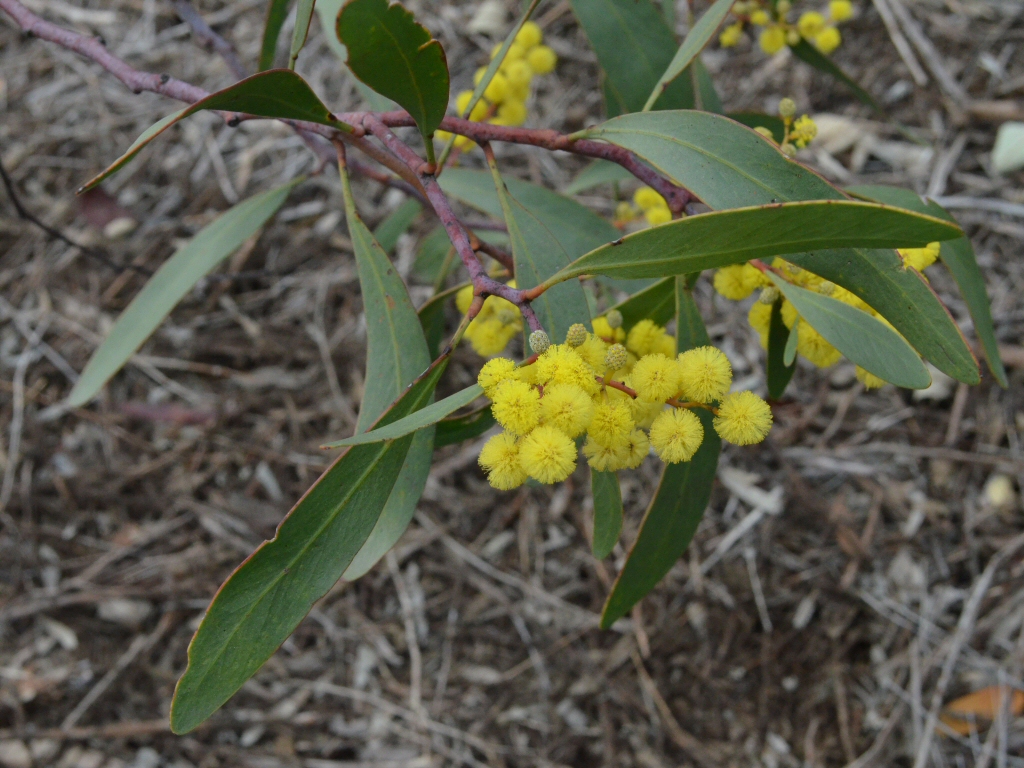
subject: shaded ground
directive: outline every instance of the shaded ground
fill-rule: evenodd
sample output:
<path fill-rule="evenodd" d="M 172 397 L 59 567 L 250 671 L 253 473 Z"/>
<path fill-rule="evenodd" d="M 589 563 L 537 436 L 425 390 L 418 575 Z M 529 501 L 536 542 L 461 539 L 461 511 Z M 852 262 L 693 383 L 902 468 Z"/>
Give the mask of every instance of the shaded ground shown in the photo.
<path fill-rule="evenodd" d="M 623 549 L 601 564 L 589 555 L 585 469 L 559 489 L 495 494 L 475 467 L 476 444 L 441 449 L 415 522 L 393 555 L 358 583 L 336 586 L 262 671 L 204 728 L 184 738 L 166 732 L 167 709 L 191 633 L 216 587 L 275 525 L 328 461 L 317 448 L 324 437 L 350 433 L 363 384 L 361 305 L 336 183 L 326 176 L 303 184 L 272 224 L 229 264 L 235 280 L 209 280 L 193 292 L 94 406 L 62 414 L 54 410 L 112 320 L 144 282 L 138 270 L 111 268 L 19 221 L 8 198 L 0 209 L 0 421 L 4 426 L 0 530 L 0 765 L 76 768 L 223 766 L 639 765 L 913 765 L 932 704 L 997 682 L 1024 687 L 1024 556 L 1004 549 L 1022 533 L 1024 309 L 1024 217 L 989 213 L 979 199 L 1024 203 L 1023 174 L 994 179 L 986 173 L 995 127 L 972 116 L 971 99 L 1019 100 L 1024 90 L 1024 20 L 1018 3 L 920 0 L 907 8 L 941 53 L 940 64 L 970 99 L 939 88 L 926 60 L 927 85 L 916 87 L 872 4 L 861 3 L 836 58 L 927 143 L 912 145 L 804 65 L 748 50 L 706 55 L 728 109 L 770 109 L 786 94 L 812 113 L 832 112 L 806 159 L 836 181 L 894 183 L 961 199 L 958 217 L 971 236 L 987 279 L 999 337 L 1011 363 L 1011 387 L 961 388 L 941 380 L 923 400 L 890 388 L 864 395 L 847 364 L 826 372 L 800 369 L 765 446 L 726 452 L 710 508 L 689 552 L 621 631 L 600 632 L 594 622 Z M 0 29 L 0 152 L 26 207 L 114 262 L 152 269 L 227 204 L 313 167 L 312 157 L 286 128 L 253 122 L 229 130 L 208 115 L 193 117 L 104 187 L 108 195 L 75 200 L 74 189 L 174 106 L 150 94 L 137 96 L 71 53 L 20 36 L 5 19 Z M 196 44 L 168 2 L 70 4 L 43 0 L 32 6 L 53 20 L 105 36 L 110 49 L 142 69 L 169 73 L 212 89 L 232 81 L 225 64 Z M 540 9 L 547 37 L 562 59 L 531 107 L 531 125 L 573 129 L 600 116 L 596 64 L 565 3 Z M 934 739 L 933 765 L 1024 765 L 1024 728 L 1010 717 L 988 732 Z M 750 386 L 761 380 L 764 360 L 740 307 L 714 298 L 703 283 L 697 292 L 712 334 Z M 430 4 L 417 13 L 444 41 L 460 87 L 485 58 L 492 41 L 463 33 L 474 6 Z M 249 1 L 199 8 L 251 63 L 257 56 L 264 4 Z M 338 111 L 358 103 L 319 34 L 301 56 L 298 69 Z M 558 189 L 581 167 L 572 159 L 507 148 L 502 166 Z M 654 461 L 624 482 L 629 543 L 657 476 Z M 376 222 L 402 198 L 360 181 L 362 212 Z M 936 267 L 931 282 L 971 339 L 970 320 L 948 277 Z M 451 387 L 467 382 L 478 360 L 461 351 Z M 409 265 L 416 240 L 401 240 L 396 262 Z M 608 214 L 615 202 L 597 193 L 583 199 Z"/>

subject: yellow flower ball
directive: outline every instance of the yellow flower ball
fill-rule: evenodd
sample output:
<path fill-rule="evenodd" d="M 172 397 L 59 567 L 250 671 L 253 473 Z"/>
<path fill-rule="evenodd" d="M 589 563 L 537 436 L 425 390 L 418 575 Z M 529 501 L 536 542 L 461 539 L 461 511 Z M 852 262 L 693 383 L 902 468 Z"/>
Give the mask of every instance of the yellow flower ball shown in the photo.
<path fill-rule="evenodd" d="M 740 21 L 736 23 L 726 26 L 719 35 L 719 42 L 721 47 L 728 48 L 736 46 L 742 37 L 743 29 L 743 25 Z"/>
<path fill-rule="evenodd" d="M 514 41 L 507 51 L 502 63 L 504 65 L 510 62 L 520 61 L 524 59 L 527 51 L 525 47 L 519 43 Z M 504 43 L 498 43 L 492 49 L 490 56 L 492 60 L 497 57 Z"/>
<path fill-rule="evenodd" d="M 879 377 L 869 372 L 860 366 L 856 366 L 856 378 L 863 383 L 865 389 L 870 390 L 879 388 L 885 385 L 887 382 Z"/>
<path fill-rule="evenodd" d="M 714 273 L 713 284 L 715 291 L 727 299 L 736 301 L 744 299 L 751 295 L 755 288 L 747 279 L 743 264 L 736 264 L 720 268 Z"/>
<path fill-rule="evenodd" d="M 543 33 L 541 28 L 535 21 L 527 20 L 520 29 L 515 38 L 515 43 L 522 46 L 526 50 L 533 48 L 541 43 L 543 39 Z"/>
<path fill-rule="evenodd" d="M 824 54 L 829 54 L 836 50 L 840 45 L 842 40 L 840 31 L 835 27 L 826 27 L 814 36 L 813 41 L 816 48 Z"/>
<path fill-rule="evenodd" d="M 639 467 L 645 457 L 649 454 L 650 448 L 650 442 L 647 434 L 642 429 L 634 429 L 629 435 L 627 439 L 627 445 L 623 468 L 632 469 Z"/>
<path fill-rule="evenodd" d="M 665 404 L 661 402 L 651 402 L 643 400 L 639 398 L 633 399 L 631 398 L 628 402 L 630 406 L 631 416 L 636 426 L 645 429 L 649 428 L 653 421 L 664 408 Z"/>
<path fill-rule="evenodd" d="M 493 75 L 490 82 L 484 92 L 484 98 L 495 104 L 500 104 L 506 97 L 508 93 L 508 82 L 505 76 L 498 72 Z"/>
<path fill-rule="evenodd" d="M 523 102 L 527 101 L 530 95 L 530 82 L 515 82 L 509 81 L 508 86 L 508 90 L 506 98 Z"/>
<path fill-rule="evenodd" d="M 529 476 L 540 482 L 548 484 L 564 481 L 575 470 L 577 450 L 574 442 L 564 433 L 552 426 L 540 426 L 533 430 L 530 434 L 519 442 L 520 464 Z"/>
<path fill-rule="evenodd" d="M 594 370 L 596 374 L 603 372 L 604 366 L 604 362 L 607 352 L 608 344 L 594 334 L 588 334 L 587 338 L 580 346 L 576 347 L 577 354 Z"/>
<path fill-rule="evenodd" d="M 543 423 L 553 426 L 572 438 L 577 437 L 585 432 L 590 423 L 594 407 L 593 402 L 584 390 L 573 384 L 553 384 L 545 387 L 541 401 L 541 416 Z"/>
<path fill-rule="evenodd" d="M 763 399 L 748 390 L 727 395 L 722 401 L 713 422 L 715 430 L 723 439 L 738 445 L 748 445 L 758 443 L 764 440 L 771 428 L 773 419 L 770 407 Z"/>
<path fill-rule="evenodd" d="M 704 437 L 704 430 L 699 418 L 687 409 L 673 408 L 659 414 L 650 428 L 650 443 L 657 455 L 666 463 L 675 463 L 689 461 L 700 447 Z"/>
<path fill-rule="evenodd" d="M 507 99 L 499 106 L 497 114 L 502 123 L 507 126 L 519 126 L 526 122 L 527 114 L 527 109 L 524 102 L 510 99 Z"/>
<path fill-rule="evenodd" d="M 771 306 L 755 302 L 751 307 L 748 313 L 748 321 L 751 326 L 758 334 L 762 348 L 767 348 L 768 337 L 770 328 Z"/>
<path fill-rule="evenodd" d="M 630 446 L 628 442 L 614 446 L 605 446 L 588 437 L 584 443 L 582 450 L 591 468 L 598 471 L 610 472 L 625 468 L 630 458 Z"/>
<path fill-rule="evenodd" d="M 593 319 L 592 323 L 595 335 L 601 339 L 613 343 L 617 343 L 621 342 L 627 337 L 624 329 L 620 327 L 614 329 L 609 325 L 606 315 Z"/>
<path fill-rule="evenodd" d="M 458 135 L 453 144 L 454 147 L 462 151 L 466 151 L 476 144 L 472 139 L 462 135 Z M 475 108 L 473 112 L 477 112 Z"/>
<path fill-rule="evenodd" d="M 818 368 L 826 368 L 836 364 L 842 357 L 841 353 L 805 321 L 801 321 L 798 329 L 797 352 Z"/>
<path fill-rule="evenodd" d="M 750 19 L 752 23 L 758 26 L 767 26 L 770 22 L 770 18 L 767 12 L 762 9 L 758 9 L 751 14 Z"/>
<path fill-rule="evenodd" d="M 668 207 L 652 207 L 644 213 L 644 217 L 648 224 L 655 226 L 672 221 L 672 215 Z"/>
<path fill-rule="evenodd" d="M 510 85 L 524 85 L 529 86 L 534 74 L 528 63 L 524 60 L 518 60 L 506 64 L 502 69 L 502 71 Z"/>
<path fill-rule="evenodd" d="M 817 134 L 817 127 L 815 122 L 808 115 L 804 115 L 795 121 L 790 134 L 790 140 L 798 147 L 803 148 L 815 138 Z"/>
<path fill-rule="evenodd" d="M 469 90 L 460 91 L 456 98 L 456 110 L 459 115 L 464 114 L 468 108 L 473 96 L 473 92 Z"/>
<path fill-rule="evenodd" d="M 595 394 L 599 388 L 594 370 L 585 362 L 576 349 L 564 344 L 550 346 L 538 359 L 535 365 L 537 369 L 536 376 L 538 382 L 544 384 L 555 383 L 576 385 L 589 394 Z"/>
<path fill-rule="evenodd" d="M 661 195 L 651 188 L 644 186 L 636 190 L 633 196 L 633 201 L 641 210 L 646 211 L 656 207 L 667 207 L 667 202 Z"/>
<path fill-rule="evenodd" d="M 629 435 L 635 427 L 631 414 L 631 410 L 627 402 L 598 402 L 594 408 L 590 424 L 586 433 L 596 442 L 602 445 L 611 447 L 624 446 Z"/>
<path fill-rule="evenodd" d="M 483 389 L 486 396 L 490 399 L 499 385 L 506 380 L 515 378 L 516 365 L 513 360 L 502 357 L 496 357 L 485 363 L 478 375 L 477 382 Z"/>
<path fill-rule="evenodd" d="M 504 382 L 495 388 L 492 399 L 492 413 L 497 422 L 506 430 L 517 435 L 526 435 L 538 425 L 540 418 L 540 395 L 536 388 L 524 382 L 513 379 Z"/>
<path fill-rule="evenodd" d="M 781 27 L 776 25 L 772 25 L 767 27 L 760 33 L 758 41 L 761 48 L 766 54 L 773 55 L 783 49 L 786 45 L 786 31 Z"/>
<path fill-rule="evenodd" d="M 520 450 L 515 436 L 506 431 L 491 437 L 481 450 L 478 461 L 482 468 L 487 471 L 488 481 L 492 486 L 500 490 L 509 490 L 523 484 L 528 476 L 521 466 L 520 457 Z"/>
<path fill-rule="evenodd" d="M 799 316 L 797 311 L 793 304 L 787 300 L 783 300 L 780 313 L 783 323 L 787 328 L 791 329 Z"/>
<path fill-rule="evenodd" d="M 477 354 L 487 357 L 497 354 L 504 350 L 510 339 L 507 333 L 507 325 L 492 317 L 484 319 L 478 317 L 473 320 L 466 329 L 465 336 Z"/>
<path fill-rule="evenodd" d="M 640 321 L 631 328 L 626 338 L 626 348 L 639 357 L 650 353 L 660 338 L 666 335 L 665 329 L 648 318 Z"/>
<path fill-rule="evenodd" d="M 474 297 L 474 287 L 471 285 L 466 285 L 456 293 L 456 307 L 461 314 L 467 314 Z"/>
<path fill-rule="evenodd" d="M 812 39 L 826 27 L 826 20 L 821 13 L 814 11 L 805 11 L 799 18 L 797 22 L 797 28 L 801 36 L 807 39 Z"/>
<path fill-rule="evenodd" d="M 709 403 L 715 400 L 720 400 L 728 391 L 732 382 L 732 371 L 730 362 L 722 351 L 712 346 L 703 346 L 686 351 L 678 356 L 678 368 L 680 372 L 680 385 L 683 396 L 690 400 L 703 403 Z"/>
<path fill-rule="evenodd" d="M 832 20 L 837 23 L 849 20 L 853 15 L 853 7 L 850 0 L 831 0 L 829 4 L 829 14 Z"/>
<path fill-rule="evenodd" d="M 638 397 L 649 402 L 664 402 L 675 395 L 679 391 L 680 383 L 680 368 L 676 361 L 660 353 L 654 353 L 643 356 L 638 360 L 630 374 L 631 386 L 637 392 Z"/>
<path fill-rule="evenodd" d="M 940 243 L 934 241 L 923 248 L 918 248 L 898 249 L 898 253 L 903 258 L 904 267 L 911 267 L 920 272 L 934 264 L 939 255 L 940 249 Z"/>
<path fill-rule="evenodd" d="M 527 52 L 526 60 L 535 74 L 540 75 L 548 74 L 554 70 L 557 63 L 557 56 L 551 48 L 542 45 L 538 45 Z"/>

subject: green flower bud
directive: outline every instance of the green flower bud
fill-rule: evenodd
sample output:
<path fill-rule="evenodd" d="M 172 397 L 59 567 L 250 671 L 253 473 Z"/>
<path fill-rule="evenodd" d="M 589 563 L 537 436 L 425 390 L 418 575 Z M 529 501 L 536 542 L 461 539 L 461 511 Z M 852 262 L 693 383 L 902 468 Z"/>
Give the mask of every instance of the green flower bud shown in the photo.
<path fill-rule="evenodd" d="M 613 309 L 606 314 L 606 319 L 610 327 L 614 329 L 622 327 L 623 321 L 623 317 L 620 311 Z"/>
<path fill-rule="evenodd" d="M 779 299 L 780 295 L 780 290 L 775 286 L 768 286 L 763 288 L 761 292 L 758 300 L 761 304 L 770 305 Z"/>
<path fill-rule="evenodd" d="M 821 294 L 827 296 L 831 296 L 835 292 L 836 286 L 833 282 L 828 281 L 824 281 L 818 286 L 817 291 Z"/>
<path fill-rule="evenodd" d="M 588 333 L 584 325 L 577 323 L 570 326 L 566 335 L 566 344 L 573 348 L 579 347 L 586 341 Z"/>
<path fill-rule="evenodd" d="M 537 354 L 542 354 L 550 347 L 551 343 L 549 338 L 546 332 L 542 330 L 536 330 L 531 333 L 529 337 L 529 345 L 533 352 Z"/>
<path fill-rule="evenodd" d="M 755 133 L 756 132 L 774 143 L 774 135 L 770 129 L 766 127 L 762 126 L 758 126 L 754 128 Z"/>
<path fill-rule="evenodd" d="M 607 351 L 605 361 L 605 366 L 609 373 L 613 372 L 623 367 L 626 363 L 628 359 L 628 354 L 626 348 L 621 344 L 616 343 L 610 346 Z"/>
<path fill-rule="evenodd" d="M 795 116 L 797 107 L 793 99 L 786 97 L 781 100 L 778 107 L 779 115 L 784 118 L 791 118 Z"/>

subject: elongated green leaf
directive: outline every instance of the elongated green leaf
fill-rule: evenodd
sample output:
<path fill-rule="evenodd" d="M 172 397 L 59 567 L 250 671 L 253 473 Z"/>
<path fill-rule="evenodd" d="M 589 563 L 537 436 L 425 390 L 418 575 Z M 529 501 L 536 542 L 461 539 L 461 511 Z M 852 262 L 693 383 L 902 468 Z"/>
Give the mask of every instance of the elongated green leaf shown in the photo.
<path fill-rule="evenodd" d="M 352 0 L 343 6 L 337 20 L 337 35 L 348 51 L 348 66 L 355 76 L 379 93 L 393 100 L 409 112 L 425 138 L 431 136 L 444 117 L 449 97 L 449 74 L 445 55 L 440 43 L 400 4 L 389 5 L 387 0 Z"/>
<path fill-rule="evenodd" d="M 678 77 L 699 55 L 716 33 L 732 7 L 733 0 L 715 0 L 711 7 L 705 12 L 689 31 L 667 67 L 660 77 L 643 107 L 643 111 L 649 111 L 671 81 Z"/>
<path fill-rule="evenodd" d="M 277 44 L 280 33 L 288 14 L 290 0 L 271 0 L 268 6 L 258 68 L 263 71 L 273 68 Z"/>
<path fill-rule="evenodd" d="M 695 109 L 721 114 L 724 110 L 722 103 L 710 74 L 702 61 L 698 56 L 689 67 L 693 84 Z"/>
<path fill-rule="evenodd" d="M 405 286 L 383 250 L 357 214 L 347 175 L 343 174 L 342 180 L 347 220 L 358 271 L 367 327 L 367 363 L 364 394 L 356 427 L 357 432 L 364 432 L 421 372 L 429 366 L 430 358 L 422 328 Z M 426 482 L 433 449 L 433 430 L 428 428 L 415 435 L 395 486 L 369 537 L 344 573 L 345 578 L 351 580 L 364 574 L 390 549 L 408 526 Z"/>
<path fill-rule="evenodd" d="M 177 685 L 171 708 L 171 730 L 179 734 L 193 730 L 225 703 L 272 655 L 319 599 L 336 583 L 366 541 L 392 491 L 414 436 L 407 436 L 398 440 L 353 447 L 338 457 L 281 522 L 273 539 L 264 543 L 221 585 L 188 649 L 188 667 Z M 448 358 L 441 360 L 396 402 L 379 421 L 380 426 L 400 418 L 428 403 Z"/>
<path fill-rule="evenodd" d="M 294 70 L 297 58 L 306 41 L 313 13 L 315 0 L 298 0 L 293 37 L 291 43 L 288 68 Z"/>
<path fill-rule="evenodd" d="M 710 207 L 718 210 L 765 203 L 819 199 L 844 199 L 844 195 L 825 180 L 785 156 L 770 141 L 726 118 L 701 112 L 677 111 L 621 116 L 587 131 L 588 135 L 601 138 L 631 150 L 693 192 Z M 942 371 L 963 382 L 976 383 L 979 379 L 977 364 L 954 321 L 924 281 L 911 271 L 904 270 L 895 251 L 854 248 L 792 255 L 789 260 L 855 293 L 894 325 L 916 349 Z"/>
<path fill-rule="evenodd" d="M 513 254 L 517 287 L 523 289 L 535 287 L 569 264 L 570 257 L 543 220 L 513 197 L 506 186 L 495 165 L 492 169 L 499 200 L 502 206 Z M 565 281 L 553 289 L 549 289 L 531 303 L 543 328 L 557 341 L 563 340 L 572 324 L 580 323 L 590 328 L 590 310 L 580 281 Z"/>
<path fill-rule="evenodd" d="M 447 445 L 454 444 L 478 437 L 483 434 L 496 424 L 489 403 L 466 414 L 450 417 L 441 421 L 436 425 L 435 438 L 435 447 L 438 448 Z"/>
<path fill-rule="evenodd" d="M 666 326 L 676 313 L 675 278 L 669 277 L 663 279 L 627 298 L 611 309 L 617 309 L 623 316 L 623 327 L 628 329 L 643 319 L 649 319 L 659 325 Z"/>
<path fill-rule="evenodd" d="M 883 205 L 837 200 L 777 204 L 713 212 L 688 217 L 634 233 L 584 255 L 553 277 L 548 284 L 586 274 L 602 274 L 625 278 L 658 277 L 683 274 L 769 256 L 801 253 L 812 249 L 847 246 L 892 247 L 955 238 L 960 234 L 959 228 L 944 220 Z"/>
<path fill-rule="evenodd" d="M 280 187 L 255 196 L 233 207 L 209 224 L 161 266 L 123 312 L 103 342 L 93 354 L 68 397 L 68 405 L 80 406 L 92 399 L 104 385 L 131 357 L 167 316 L 178 302 L 205 276 L 261 228 L 266 221 L 279 209 L 292 189 L 304 179 L 299 178 Z"/>
<path fill-rule="evenodd" d="M 797 45 L 791 47 L 792 52 L 800 59 L 811 66 L 847 86 L 860 101 L 870 107 L 883 117 L 888 117 L 884 109 L 871 94 L 862 87 L 829 58 L 805 40 L 801 39 Z"/>
<path fill-rule="evenodd" d="M 322 448 L 336 448 L 395 439 L 433 425 L 482 396 L 483 390 L 477 383 L 456 393 L 425 407 L 406 417 L 380 428 L 344 439 L 324 444 Z"/>
<path fill-rule="evenodd" d="M 1009 387 L 1006 373 L 1000 356 L 984 280 L 969 238 L 964 237 L 943 242 L 940 251 L 940 258 L 952 275 L 960 290 L 973 320 L 976 333 L 982 345 L 990 371 L 1002 387 Z M 862 185 L 849 188 L 848 192 L 859 197 L 905 208 L 954 221 L 953 216 L 932 200 L 926 201 L 912 191 L 900 188 L 880 185 Z"/>
<path fill-rule="evenodd" d="M 505 184 L 512 196 L 536 218 L 552 235 L 571 260 L 621 236 L 619 230 L 578 202 L 540 186 L 505 176 Z M 503 218 L 503 210 L 498 198 L 491 175 L 486 171 L 453 168 L 447 170 L 438 180 L 445 193 L 480 211 L 497 218 Z"/>
<path fill-rule="evenodd" d="M 440 287 L 454 263 L 455 257 L 454 249 L 446 232 L 442 226 L 438 225 L 435 229 L 421 239 L 412 271 L 414 276 L 420 281 Z"/>
<path fill-rule="evenodd" d="M 408 198 L 378 224 L 373 231 L 373 235 L 383 250 L 387 253 L 393 251 L 397 244 L 399 237 L 407 231 L 422 211 L 422 206 L 416 199 Z"/>
<path fill-rule="evenodd" d="M 787 336 L 782 361 L 786 367 L 794 365 L 798 347 L 800 318 L 797 317 Z"/>
<path fill-rule="evenodd" d="M 902 387 L 920 389 L 930 385 L 931 377 L 917 353 L 900 335 L 867 313 L 830 297 L 794 285 L 769 272 L 768 276 L 794 306 L 806 322 L 849 359 L 884 380 Z"/>
<path fill-rule="evenodd" d="M 772 306 L 769 328 L 766 373 L 768 395 L 773 400 L 779 399 L 782 395 L 790 381 L 795 370 L 795 361 L 792 357 L 787 363 L 786 354 L 789 349 L 789 340 L 790 334 L 794 337 L 793 350 L 795 354 L 796 346 L 795 342 L 796 334 L 791 334 L 783 322 L 781 312 L 782 301 L 775 301 Z"/>
<path fill-rule="evenodd" d="M 427 344 L 430 356 L 435 357 L 440 353 L 440 346 L 444 338 L 446 312 L 446 308 L 449 302 L 459 290 L 469 283 L 463 283 L 436 294 L 418 310 L 419 319 Z"/>
<path fill-rule="evenodd" d="M 689 462 L 665 465 L 657 490 L 645 513 L 637 537 L 605 603 L 601 618 L 601 626 L 607 628 L 624 615 L 665 576 L 689 545 L 709 502 L 722 442 L 713 428 L 710 413 L 697 409 L 705 433 L 704 442 Z M 677 281 L 677 348 L 680 352 L 711 343 L 686 279 L 678 276 Z"/>
<path fill-rule="evenodd" d="M 78 190 L 79 194 L 92 188 L 122 167 L 152 140 L 178 121 L 203 109 L 253 114 L 262 117 L 308 121 L 350 131 L 351 127 L 335 118 L 302 78 L 289 69 L 261 72 L 238 82 L 164 118 L 144 132 L 120 158 Z"/>
<path fill-rule="evenodd" d="M 591 487 L 594 510 L 592 551 L 596 558 L 603 559 L 609 555 L 617 542 L 621 533 L 623 518 L 623 508 L 618 477 L 615 472 L 603 472 L 591 469 Z"/>
<path fill-rule="evenodd" d="M 595 161 L 581 171 L 569 185 L 563 191 L 565 195 L 575 195 L 604 184 L 628 180 L 633 178 L 632 174 L 620 165 L 601 159 Z"/>
<path fill-rule="evenodd" d="M 604 86 L 607 97 L 609 113 L 639 112 L 661 76 L 666 71 L 676 52 L 678 42 L 659 11 L 650 0 L 571 0 L 572 8 L 594 51 L 605 74 Z M 665 109 L 689 108 L 693 106 L 693 89 L 688 77 L 674 79 L 657 101 L 654 108 Z"/>

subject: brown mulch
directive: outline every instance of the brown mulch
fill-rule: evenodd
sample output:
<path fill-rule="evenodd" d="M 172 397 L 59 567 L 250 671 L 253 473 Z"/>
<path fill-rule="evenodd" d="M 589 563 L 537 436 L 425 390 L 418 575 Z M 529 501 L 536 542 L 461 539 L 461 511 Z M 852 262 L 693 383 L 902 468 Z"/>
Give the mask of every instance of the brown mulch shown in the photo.
<path fill-rule="evenodd" d="M 328 464 L 321 441 L 351 433 L 364 384 L 361 303 L 336 180 L 329 172 L 300 186 L 273 222 L 222 269 L 237 276 L 201 282 L 94 405 L 69 412 L 58 406 L 111 322 L 175 246 L 237 200 L 316 167 L 313 157 L 287 128 L 258 121 L 227 129 L 211 114 L 189 118 L 91 196 L 75 198 L 74 189 L 174 106 L 151 94 L 134 95 L 93 65 L 0 23 L 0 157 L 26 207 L 95 255 L 48 236 L 19 217 L 4 194 L 0 216 L 0 766 L 73 768 L 423 766 L 911 766 L 930 742 L 929 765 L 1024 765 L 1024 721 L 1009 716 L 964 736 L 927 728 L 936 705 L 988 685 L 1024 686 L 1024 520 L 1024 407 L 1024 217 L 992 213 L 978 199 L 1024 204 L 1024 173 L 992 177 L 987 163 L 997 125 L 979 119 L 972 101 L 1024 99 L 1024 14 L 1016 1 L 919 0 L 902 4 L 939 53 L 930 59 L 913 50 L 928 83 L 916 86 L 872 3 L 860 2 L 836 59 L 924 141 L 915 145 L 807 66 L 749 49 L 705 54 L 728 109 L 772 110 L 785 94 L 822 119 L 822 137 L 802 157 L 838 183 L 893 183 L 960 200 L 956 214 L 974 241 L 1010 366 L 1011 387 L 961 387 L 942 378 L 922 396 L 890 388 L 865 394 L 846 363 L 826 372 L 801 367 L 763 447 L 727 450 L 709 510 L 688 553 L 631 618 L 610 632 L 596 629 L 596 616 L 657 479 L 654 461 L 622 480 L 627 519 L 621 546 L 603 563 L 590 555 L 586 469 L 559 488 L 496 494 L 475 467 L 477 444 L 441 448 L 416 519 L 394 552 L 361 580 L 335 587 L 262 670 L 206 726 L 183 738 L 168 733 L 165 716 L 191 633 L 215 590 Z M 110 49 L 141 69 L 165 72 L 214 90 L 232 82 L 227 65 L 197 44 L 168 2 L 32 4 L 45 17 L 104 37 Z M 563 2 L 539 9 L 560 68 L 540 83 L 530 125 L 573 130 L 601 116 L 596 63 Z M 749 387 L 763 382 L 763 354 L 745 322 L 745 308 L 713 296 L 704 280 L 696 291 L 711 333 Z M 458 88 L 486 58 L 492 40 L 464 32 L 476 4 L 416 4 L 414 9 L 445 43 Z M 198 7 L 250 64 L 257 58 L 265 3 L 245 0 Z M 317 32 L 297 68 L 336 111 L 355 107 L 358 97 Z M 539 151 L 502 148 L 503 168 L 558 189 L 583 165 Z M 402 194 L 359 180 L 361 212 L 373 224 L 400 203 Z M 948 275 L 938 266 L 928 272 L 936 291 L 973 341 L 970 318 Z M 397 247 L 396 262 L 406 266 L 434 222 L 424 215 Z M 480 360 L 460 349 L 450 386 L 463 386 Z M 607 188 L 581 198 L 605 214 L 615 207 Z M 940 88 L 943 74 L 967 95 Z"/>

